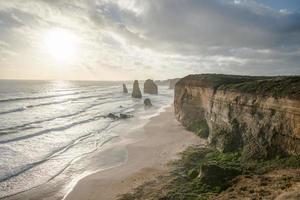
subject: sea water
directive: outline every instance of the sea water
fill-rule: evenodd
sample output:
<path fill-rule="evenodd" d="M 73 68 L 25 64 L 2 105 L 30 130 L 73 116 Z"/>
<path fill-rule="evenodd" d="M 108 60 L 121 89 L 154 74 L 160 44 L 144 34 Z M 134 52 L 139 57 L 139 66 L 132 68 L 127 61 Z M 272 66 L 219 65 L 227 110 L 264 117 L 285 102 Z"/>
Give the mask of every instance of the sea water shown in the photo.
<path fill-rule="evenodd" d="M 28 81 L 0 80 L 0 87 L 0 198 L 12 197 L 37 188 L 51 182 L 73 183 L 79 177 L 97 170 L 112 167 L 121 163 L 126 159 L 126 151 L 117 146 L 105 152 L 99 153 L 112 139 L 120 137 L 125 132 L 124 128 L 128 123 L 132 129 L 133 125 L 142 126 L 153 116 L 157 115 L 163 108 L 171 104 L 173 99 L 173 91 L 161 85 L 158 95 L 143 95 L 143 99 L 132 99 L 130 94 L 133 83 L 127 82 L 129 94 L 122 94 L 122 82 L 92 82 L 70 81 Z M 118 115 L 122 113 L 132 115 L 132 119 L 118 120 L 105 117 L 110 113 Z M 143 100 L 148 97 L 152 100 L 153 107 L 149 109 L 144 109 Z"/>

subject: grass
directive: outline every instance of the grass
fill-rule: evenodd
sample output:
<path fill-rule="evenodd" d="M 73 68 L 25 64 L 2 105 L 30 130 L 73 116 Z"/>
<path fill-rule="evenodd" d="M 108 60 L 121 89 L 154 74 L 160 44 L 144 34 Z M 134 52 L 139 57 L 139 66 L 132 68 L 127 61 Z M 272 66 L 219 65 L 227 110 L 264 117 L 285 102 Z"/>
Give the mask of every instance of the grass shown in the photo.
<path fill-rule="evenodd" d="M 194 132 L 196 135 L 202 138 L 207 138 L 209 135 L 209 128 L 206 121 L 204 120 L 202 121 L 195 121 L 187 127 L 187 130 Z"/>
<path fill-rule="evenodd" d="M 213 74 L 201 74 L 197 75 L 190 75 L 180 80 L 177 84 L 178 86 L 183 85 L 187 85 L 213 88 L 215 90 L 219 89 L 222 90 L 227 90 L 240 92 L 245 93 L 261 95 L 266 96 L 272 96 L 278 98 L 282 98 L 287 97 L 293 99 L 300 99 L 300 76 L 241 76 L 235 75 Z"/>
<path fill-rule="evenodd" d="M 300 76 L 293 76 L 289 77 L 276 77 L 271 79 L 261 80 L 257 80 L 251 81 L 235 84 L 222 85 L 219 89 L 222 89 L 238 91 L 245 93 L 257 94 L 264 95 L 272 96 L 278 98 L 288 97 L 293 99 L 298 98 L 300 97 L 300 90 L 299 92 L 300 84 Z"/>
<path fill-rule="evenodd" d="M 159 178 L 155 181 L 149 182 L 135 189 L 136 190 L 132 193 L 124 195 L 119 199 L 124 200 L 129 200 L 133 199 L 137 200 L 142 199 L 177 200 L 204 200 L 217 195 L 231 185 L 231 180 L 234 176 L 229 179 L 223 179 L 226 181 L 220 181 L 213 185 L 206 183 L 199 175 L 201 170 L 204 165 L 217 165 L 224 169 L 229 170 L 233 169 L 239 172 L 239 174 L 251 175 L 258 174 L 262 174 L 275 169 L 292 168 L 300 168 L 300 156 L 282 157 L 283 158 L 278 157 L 271 160 L 242 160 L 240 152 L 222 153 L 210 148 L 194 147 L 190 147 L 180 155 L 180 159 L 170 163 L 173 168 L 170 174 Z M 222 174 L 220 179 L 224 178 Z"/>

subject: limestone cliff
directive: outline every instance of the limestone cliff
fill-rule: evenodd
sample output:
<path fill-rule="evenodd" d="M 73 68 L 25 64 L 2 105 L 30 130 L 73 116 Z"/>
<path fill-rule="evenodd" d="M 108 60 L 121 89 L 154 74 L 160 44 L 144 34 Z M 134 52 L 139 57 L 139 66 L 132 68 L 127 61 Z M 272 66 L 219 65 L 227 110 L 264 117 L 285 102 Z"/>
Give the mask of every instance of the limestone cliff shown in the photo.
<path fill-rule="evenodd" d="M 173 89 L 175 88 L 175 84 L 181 79 L 179 78 L 172 78 L 174 79 L 161 80 L 157 80 L 154 82 L 158 85 L 168 86 L 170 88 L 168 89 Z"/>
<path fill-rule="evenodd" d="M 244 156 L 253 158 L 268 157 L 280 154 L 286 154 L 291 155 L 300 154 L 300 76 L 280 77 L 259 77 L 205 74 L 202 75 L 191 75 L 182 79 L 176 84 L 174 102 L 176 117 L 183 125 L 188 127 L 200 124 L 203 131 L 207 130 L 209 143 L 221 151 L 232 151 L 241 149 Z"/>

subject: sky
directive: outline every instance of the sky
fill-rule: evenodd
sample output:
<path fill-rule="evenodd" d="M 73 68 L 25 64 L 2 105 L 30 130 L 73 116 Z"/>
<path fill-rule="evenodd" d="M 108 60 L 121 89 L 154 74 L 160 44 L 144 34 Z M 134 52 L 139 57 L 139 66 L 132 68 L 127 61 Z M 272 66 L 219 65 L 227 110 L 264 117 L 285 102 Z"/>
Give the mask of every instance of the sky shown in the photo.
<path fill-rule="evenodd" d="M 300 75 L 300 0 L 294 0 L 25 0 L 0 0 L 0 79 L 93 80 L 104 80 L 161 79 L 183 77 L 189 74 L 204 73 L 214 73 L 252 75 Z"/>

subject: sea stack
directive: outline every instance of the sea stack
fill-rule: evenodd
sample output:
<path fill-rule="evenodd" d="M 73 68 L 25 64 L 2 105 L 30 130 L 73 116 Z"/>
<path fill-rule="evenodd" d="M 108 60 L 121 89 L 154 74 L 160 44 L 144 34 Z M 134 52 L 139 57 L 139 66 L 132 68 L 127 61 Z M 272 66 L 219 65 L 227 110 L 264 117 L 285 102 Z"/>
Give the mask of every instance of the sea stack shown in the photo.
<path fill-rule="evenodd" d="M 153 80 L 149 79 L 145 81 L 144 86 L 144 93 L 153 94 L 158 94 L 158 88 L 156 84 L 155 84 Z"/>
<path fill-rule="evenodd" d="M 128 93 L 128 90 L 125 84 L 123 84 L 123 93 Z"/>
<path fill-rule="evenodd" d="M 132 95 L 133 98 L 142 98 L 141 90 L 140 90 L 138 81 L 136 79 L 133 84 L 133 88 Z"/>
<path fill-rule="evenodd" d="M 144 101 L 144 106 L 147 107 L 151 107 L 152 105 L 151 100 L 148 98 L 147 97 Z"/>

